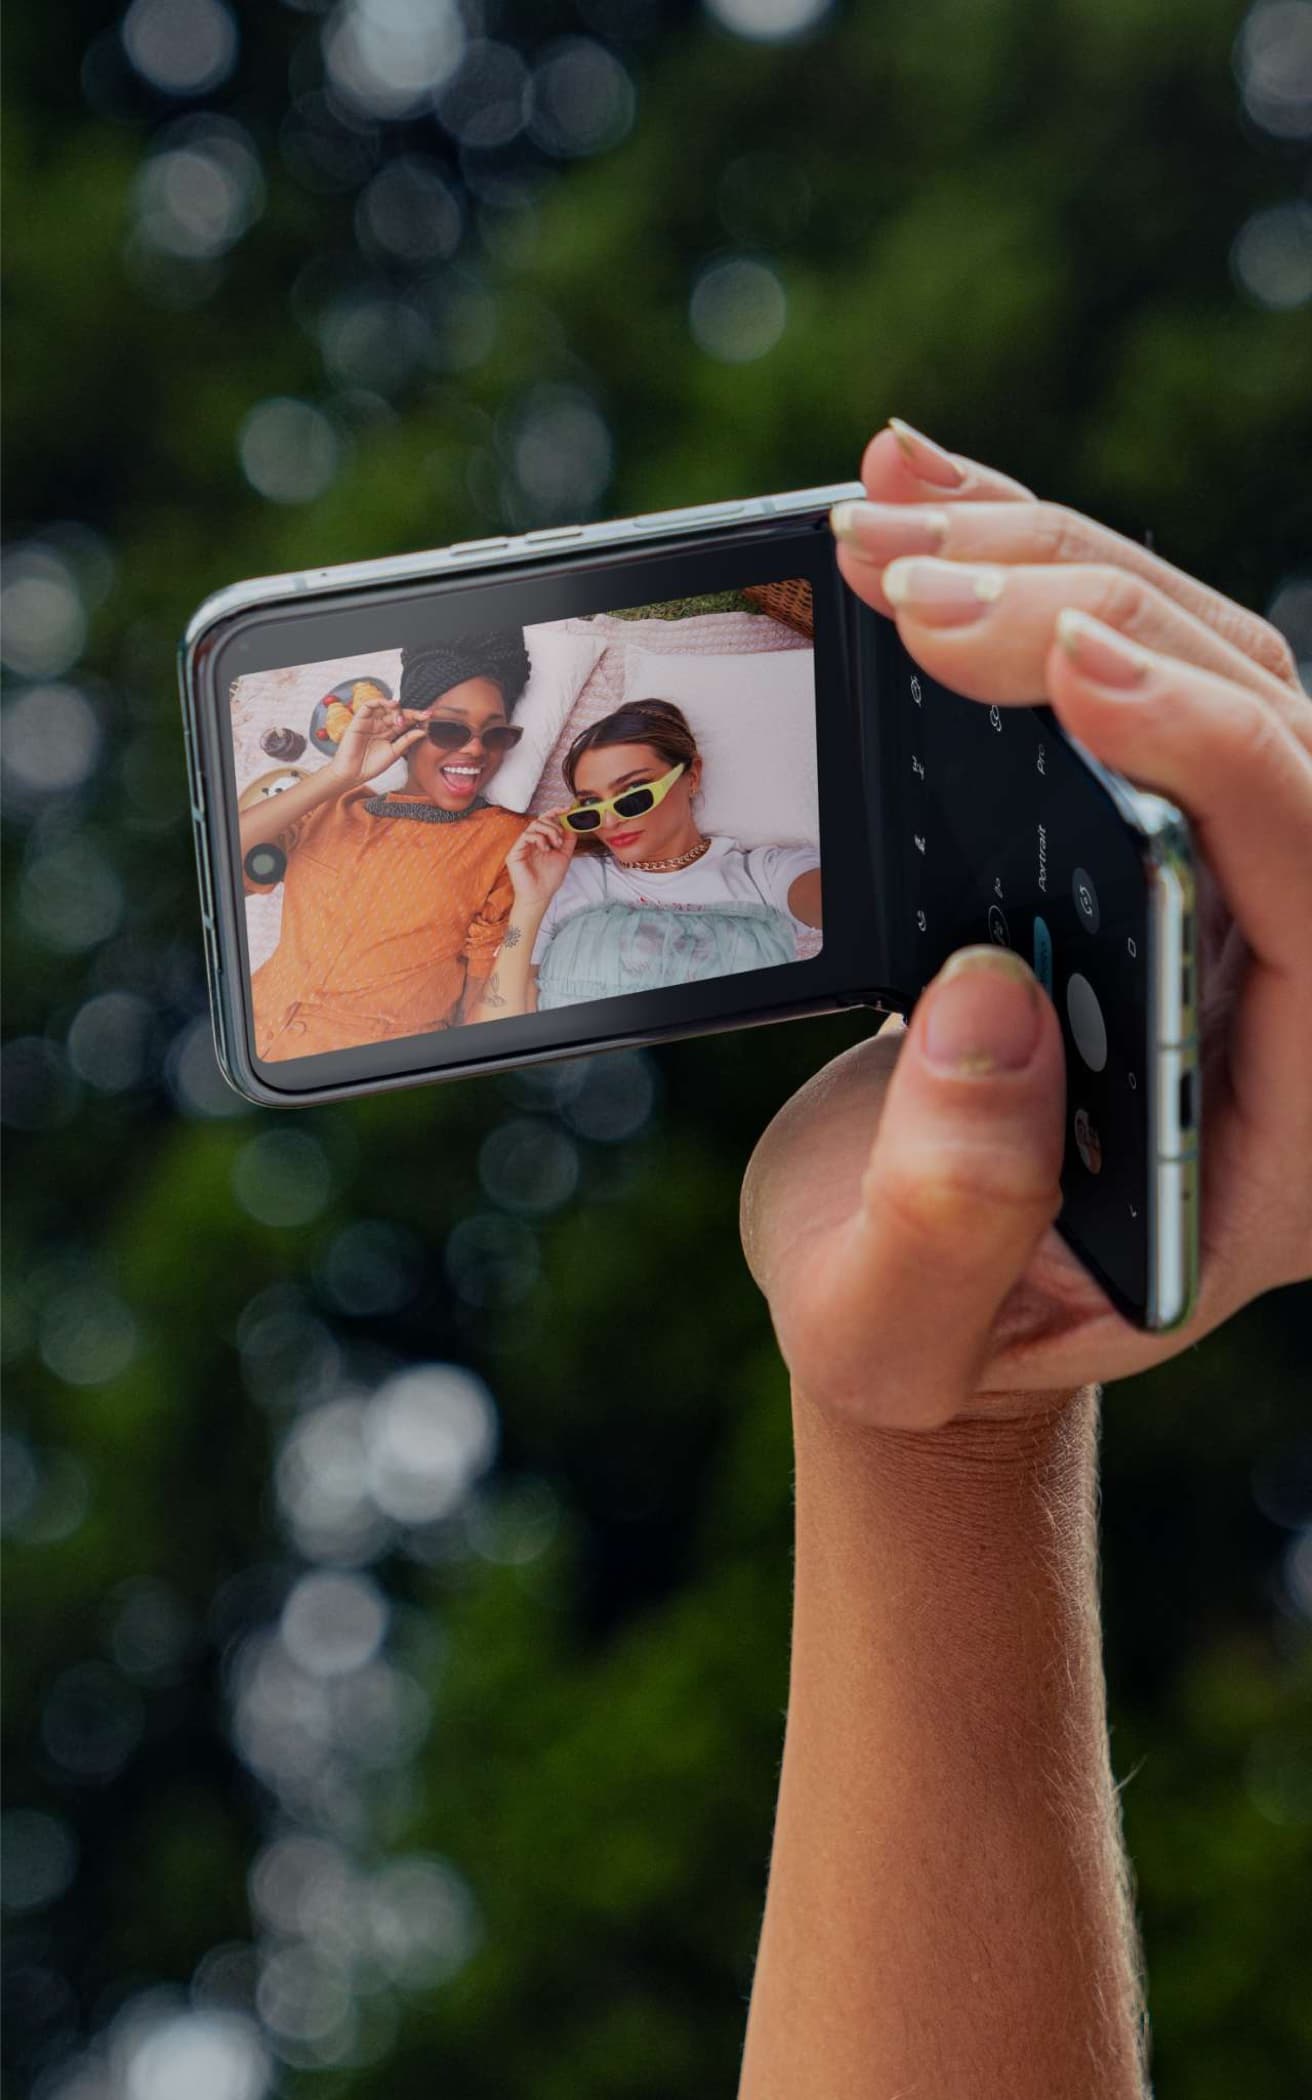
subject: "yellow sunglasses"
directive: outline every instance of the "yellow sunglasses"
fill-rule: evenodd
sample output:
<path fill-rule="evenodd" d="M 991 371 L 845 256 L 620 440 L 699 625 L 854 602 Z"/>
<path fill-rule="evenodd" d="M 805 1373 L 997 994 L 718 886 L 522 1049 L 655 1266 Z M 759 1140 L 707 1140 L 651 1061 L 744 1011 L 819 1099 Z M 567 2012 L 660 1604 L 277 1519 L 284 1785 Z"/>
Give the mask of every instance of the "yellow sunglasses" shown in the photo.
<path fill-rule="evenodd" d="M 558 816 L 562 825 L 580 833 L 591 832 L 601 826 L 605 813 L 610 809 L 623 818 L 638 817 L 649 812 L 660 804 L 686 768 L 685 762 L 680 762 L 656 782 L 642 784 L 602 801 L 575 805 Z"/>

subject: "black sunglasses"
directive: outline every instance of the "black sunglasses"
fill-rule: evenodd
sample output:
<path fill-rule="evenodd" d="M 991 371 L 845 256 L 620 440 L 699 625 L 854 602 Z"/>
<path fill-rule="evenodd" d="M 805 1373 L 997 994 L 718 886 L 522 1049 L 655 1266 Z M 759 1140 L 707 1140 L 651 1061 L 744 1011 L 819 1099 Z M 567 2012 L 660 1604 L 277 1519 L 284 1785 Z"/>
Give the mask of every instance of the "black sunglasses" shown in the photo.
<path fill-rule="evenodd" d="M 524 733 L 522 727 L 515 725 L 495 725 L 479 732 L 453 719 L 432 719 L 426 725 L 426 733 L 430 742 L 445 752 L 452 753 L 477 739 L 487 752 L 502 755 L 518 744 Z"/>

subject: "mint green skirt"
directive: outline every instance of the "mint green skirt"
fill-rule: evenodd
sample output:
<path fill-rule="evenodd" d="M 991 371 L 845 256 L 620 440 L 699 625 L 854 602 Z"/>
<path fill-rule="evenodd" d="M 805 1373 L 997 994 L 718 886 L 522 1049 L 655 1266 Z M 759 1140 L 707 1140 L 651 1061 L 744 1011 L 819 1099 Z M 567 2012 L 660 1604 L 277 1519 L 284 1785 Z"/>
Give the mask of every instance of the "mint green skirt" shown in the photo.
<path fill-rule="evenodd" d="M 682 909 L 672 906 L 634 906 L 616 902 L 580 910 L 560 923 L 539 965 L 538 1006 L 540 1011 L 632 992 L 653 990 L 786 963 L 796 959 L 795 931 L 789 916 L 772 906 L 747 904 Z"/>

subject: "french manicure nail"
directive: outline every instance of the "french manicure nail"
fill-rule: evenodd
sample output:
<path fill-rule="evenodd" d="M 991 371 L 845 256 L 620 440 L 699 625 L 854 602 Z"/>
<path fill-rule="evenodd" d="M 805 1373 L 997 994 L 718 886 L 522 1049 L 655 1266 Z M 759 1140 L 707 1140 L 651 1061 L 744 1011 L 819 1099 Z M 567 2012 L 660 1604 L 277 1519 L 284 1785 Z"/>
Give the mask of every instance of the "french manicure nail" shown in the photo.
<path fill-rule="evenodd" d="M 946 539 L 950 522 L 946 511 L 848 500 L 833 507 L 829 516 L 833 533 L 859 558 L 881 567 L 899 556 L 936 552 Z"/>
<path fill-rule="evenodd" d="M 907 609 L 918 620 L 931 626 L 958 627 L 977 621 L 1000 596 L 1005 586 L 1005 571 L 999 567 L 963 564 L 929 559 L 900 559 L 890 563 L 881 580 L 885 595 L 894 605 Z"/>
<path fill-rule="evenodd" d="M 913 474 L 935 486 L 947 488 L 961 486 L 966 478 L 965 472 L 945 449 L 900 418 L 890 416 L 889 423 L 905 463 Z"/>
<path fill-rule="evenodd" d="M 1141 684 L 1148 671 L 1150 659 L 1144 651 L 1113 628 L 1078 609 L 1069 607 L 1059 611 L 1056 624 L 1057 640 L 1076 670 L 1093 682 L 1128 691 Z"/>
<path fill-rule="evenodd" d="M 1001 1071 L 1020 1071 L 1030 1062 L 1040 1035 L 1040 1007 L 1036 981 L 1020 957 L 1010 951 L 992 946 L 976 946 L 958 952 L 950 959 L 928 991 L 928 1014 L 924 1037 L 925 1056 L 931 1065 L 959 1076 L 978 1077 Z"/>

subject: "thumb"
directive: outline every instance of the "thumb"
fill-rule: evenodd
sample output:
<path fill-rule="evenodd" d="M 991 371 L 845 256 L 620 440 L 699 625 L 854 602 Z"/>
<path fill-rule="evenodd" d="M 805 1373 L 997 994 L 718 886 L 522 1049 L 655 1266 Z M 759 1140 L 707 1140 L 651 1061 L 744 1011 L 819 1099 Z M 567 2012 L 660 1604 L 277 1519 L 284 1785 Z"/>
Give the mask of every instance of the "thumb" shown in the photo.
<path fill-rule="evenodd" d="M 917 1004 L 892 1080 L 854 1211 L 831 1243 L 820 1298 L 826 1301 L 827 1359 L 836 1375 L 831 1397 L 850 1412 L 889 1427 L 932 1428 L 967 1409 L 984 1363 L 994 1316 L 1059 1209 L 1064 1110 L 1064 1056 L 1056 1015 L 1023 961 L 1007 949 L 975 946 L 953 956 Z"/>

